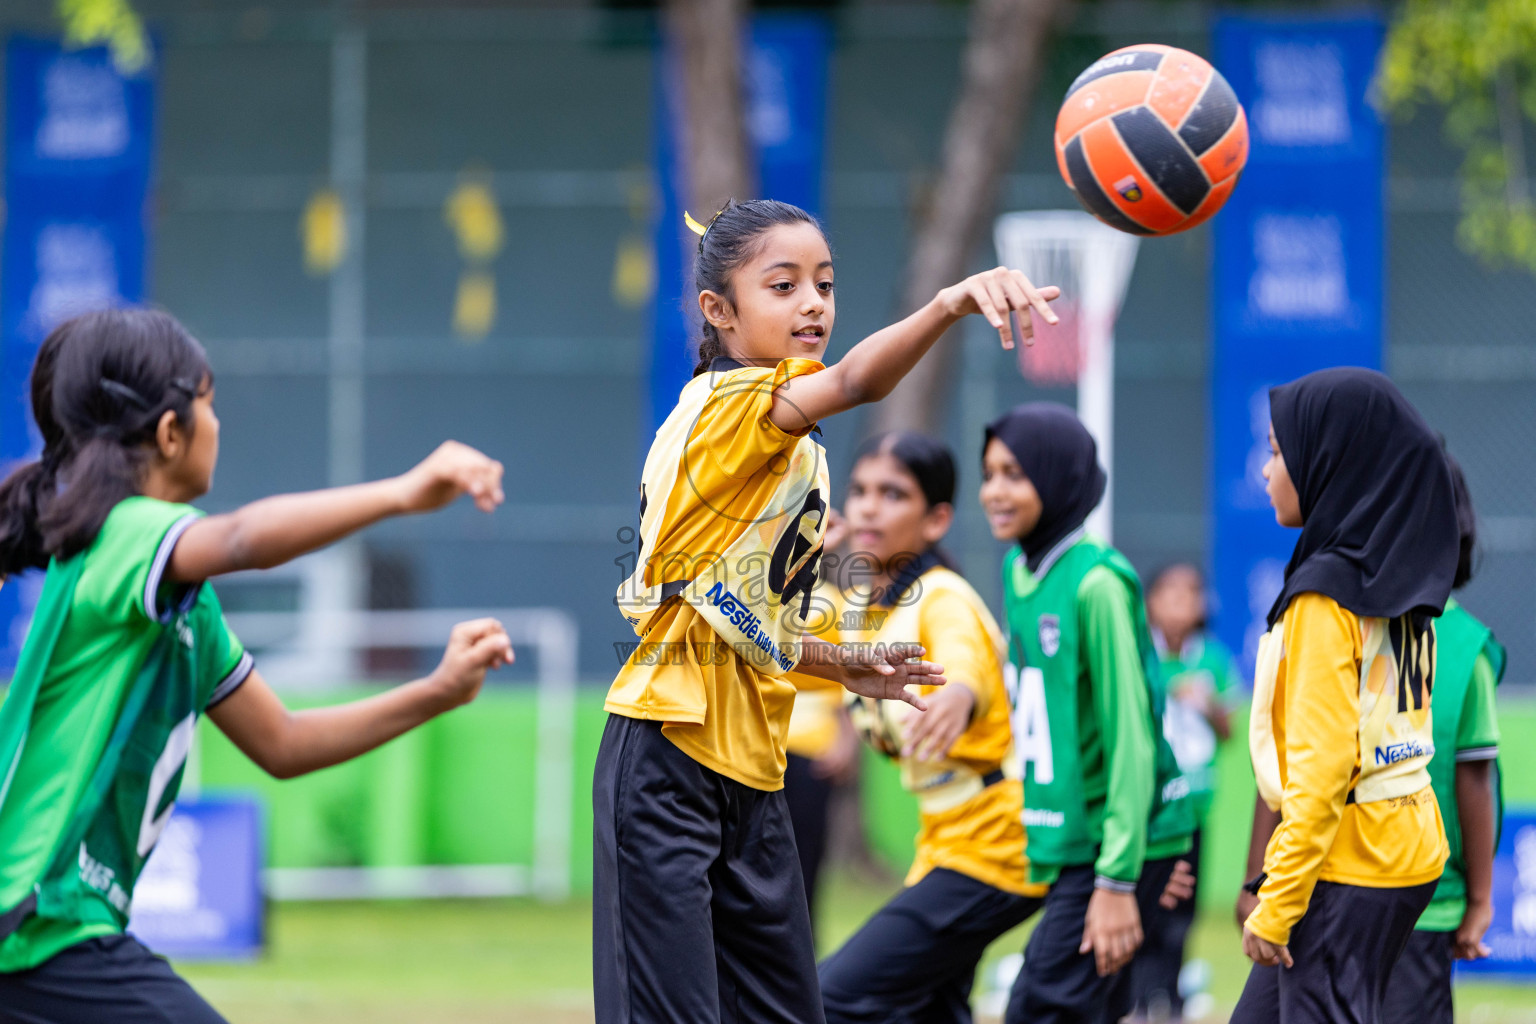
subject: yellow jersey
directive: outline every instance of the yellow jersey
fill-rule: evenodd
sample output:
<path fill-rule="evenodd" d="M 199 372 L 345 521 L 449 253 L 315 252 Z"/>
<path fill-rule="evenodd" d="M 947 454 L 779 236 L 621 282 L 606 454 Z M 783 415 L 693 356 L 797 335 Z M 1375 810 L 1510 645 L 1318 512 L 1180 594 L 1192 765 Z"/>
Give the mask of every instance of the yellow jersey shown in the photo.
<path fill-rule="evenodd" d="M 1448 845 L 1427 769 L 1434 752 L 1431 709 L 1435 664 L 1435 629 L 1416 630 L 1408 618 L 1361 618 L 1322 593 L 1298 594 L 1259 646 L 1250 730 L 1250 750 L 1260 795 L 1283 819 L 1268 843 L 1258 907 L 1247 919 L 1247 928 L 1271 943 L 1284 944 L 1306 910 L 1317 880 L 1367 887 L 1411 887 L 1438 879 L 1448 855 Z"/>
<path fill-rule="evenodd" d="M 915 859 L 904 882 L 913 886 L 935 868 L 947 868 L 1016 895 L 1043 896 L 1049 886 L 1028 882 L 1021 780 L 1012 759 L 1011 702 L 1004 682 L 1005 640 L 981 598 L 960 575 L 938 564 L 931 551 L 918 566 L 915 580 L 893 595 L 877 595 L 853 587 L 842 595 L 839 637 L 844 644 L 918 641 L 926 650 L 925 658 L 943 665 L 948 686 L 965 686 L 975 697 L 971 724 L 942 759 L 924 762 L 898 756 L 906 729 L 918 711 L 901 701 L 877 701 L 850 695 L 847 699 L 857 727 L 869 742 L 899 761 L 903 785 L 918 797 L 920 817 Z M 922 687 L 921 694 L 933 693 L 936 688 Z"/>
<path fill-rule="evenodd" d="M 796 688 L 785 676 L 797 661 L 799 639 L 805 633 L 825 525 L 827 479 L 824 451 L 812 437 L 784 432 L 770 418 L 775 390 L 796 377 L 823 370 L 821 362 L 789 358 L 773 366 L 753 367 L 721 359 L 684 387 L 677 406 L 658 430 L 642 472 L 640 546 L 633 571 L 619 590 L 617 603 L 641 639 L 618 672 L 604 706 L 609 713 L 664 722 L 663 735 L 700 763 L 747 786 L 768 791 L 782 789 L 787 727 Z"/>

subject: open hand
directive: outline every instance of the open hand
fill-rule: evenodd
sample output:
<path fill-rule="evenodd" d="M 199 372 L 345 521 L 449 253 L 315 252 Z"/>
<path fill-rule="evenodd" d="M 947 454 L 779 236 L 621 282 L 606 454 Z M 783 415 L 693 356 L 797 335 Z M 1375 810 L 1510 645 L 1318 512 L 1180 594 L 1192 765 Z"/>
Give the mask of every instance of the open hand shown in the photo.
<path fill-rule="evenodd" d="M 1108 889 L 1096 888 L 1090 900 L 1084 923 L 1083 939 L 1078 952 L 1095 954 L 1097 973 L 1102 977 L 1115 973 L 1131 960 L 1142 943 L 1143 935 L 1135 893 L 1118 892 Z"/>
<path fill-rule="evenodd" d="M 1163 892 L 1159 898 L 1159 905 L 1168 910 L 1177 909 L 1179 903 L 1192 899 L 1195 893 L 1196 877 L 1188 860 L 1179 859 L 1176 863 Z"/>
<path fill-rule="evenodd" d="M 1454 935 L 1453 942 L 1453 958 L 1460 960 L 1474 960 L 1491 956 L 1491 949 L 1482 941 L 1493 919 L 1493 909 L 1490 903 L 1468 900 L 1464 915 Z"/>
<path fill-rule="evenodd" d="M 459 623 L 453 629 L 441 662 L 429 679 L 438 690 L 446 710 L 469 703 L 477 696 L 488 670 L 511 664 L 514 660 L 514 653 L 509 638 L 500 622 L 488 618 Z"/>
<path fill-rule="evenodd" d="M 925 712 L 929 706 L 915 694 L 905 689 L 909 685 L 940 686 L 945 682 L 942 665 L 920 660 L 925 651 L 919 643 L 880 643 L 871 645 L 845 645 L 834 649 L 839 652 L 840 664 L 839 680 L 848 691 L 872 698 L 901 700 Z"/>
<path fill-rule="evenodd" d="M 491 512 L 505 500 L 502 483 L 504 469 L 502 464 L 471 447 L 454 441 L 446 441 L 429 456 L 397 479 L 401 487 L 404 511 L 414 513 L 433 511 L 449 504 L 464 494 L 468 494 L 482 512 Z"/>
<path fill-rule="evenodd" d="M 1287 945 L 1276 945 L 1258 936 L 1245 926 L 1243 932 L 1242 944 L 1244 953 L 1255 965 L 1268 966 L 1282 965 L 1287 968 L 1293 967 L 1294 963 Z"/>
<path fill-rule="evenodd" d="M 1003 267 L 998 267 L 966 279 L 941 291 L 937 299 L 947 314 L 958 317 L 979 313 L 998 331 L 1004 349 L 1014 349 L 1012 314 L 1017 311 L 1023 338 L 1026 344 L 1032 344 L 1034 329 L 1033 317 L 1037 316 L 1054 325 L 1058 320 L 1048 303 L 1060 296 L 1060 289 L 1052 285 L 1037 288 L 1022 272 Z"/>
<path fill-rule="evenodd" d="M 944 757 L 955 742 L 969 727 L 975 704 L 975 694 L 965 685 L 948 686 L 927 697 L 928 710 L 909 720 L 905 743 L 900 754 L 904 758 L 916 757 L 920 761 L 929 761 Z"/>

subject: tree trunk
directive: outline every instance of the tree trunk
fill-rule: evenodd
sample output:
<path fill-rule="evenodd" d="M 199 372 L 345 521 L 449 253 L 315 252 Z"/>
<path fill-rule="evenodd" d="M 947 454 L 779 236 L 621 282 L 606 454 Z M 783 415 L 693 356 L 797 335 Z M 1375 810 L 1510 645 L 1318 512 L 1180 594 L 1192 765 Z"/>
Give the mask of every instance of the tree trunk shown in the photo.
<path fill-rule="evenodd" d="M 938 291 L 965 276 L 971 254 L 984 235 L 997 202 L 1000 181 L 1015 152 L 1040 69 L 1045 42 L 1055 19 L 1071 0 L 974 0 L 960 93 L 951 112 L 945 136 L 941 170 L 922 213 L 909 256 L 902 297 L 904 316 L 926 304 Z M 956 330 L 945 336 L 874 412 L 874 430 L 908 429 L 934 433 L 942 427 L 952 379 L 951 362 L 958 357 Z"/>
<path fill-rule="evenodd" d="M 663 20 L 681 72 L 681 109 L 675 112 L 675 136 L 685 157 L 686 184 L 683 193 L 688 210 L 704 224 L 730 198 L 748 199 L 752 176 L 748 165 L 742 89 L 741 48 L 744 35 L 744 0 L 667 0 Z"/>

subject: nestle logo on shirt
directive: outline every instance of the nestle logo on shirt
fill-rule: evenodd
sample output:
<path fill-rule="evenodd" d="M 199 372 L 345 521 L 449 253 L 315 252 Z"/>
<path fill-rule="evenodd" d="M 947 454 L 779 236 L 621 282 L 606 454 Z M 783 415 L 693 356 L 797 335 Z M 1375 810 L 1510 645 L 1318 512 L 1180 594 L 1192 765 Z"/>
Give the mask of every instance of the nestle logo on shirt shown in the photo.
<path fill-rule="evenodd" d="M 1432 756 L 1434 751 L 1432 746 L 1427 746 L 1417 741 L 1406 742 L 1375 748 L 1375 761 L 1377 765 L 1388 765 L 1415 758 Z"/>

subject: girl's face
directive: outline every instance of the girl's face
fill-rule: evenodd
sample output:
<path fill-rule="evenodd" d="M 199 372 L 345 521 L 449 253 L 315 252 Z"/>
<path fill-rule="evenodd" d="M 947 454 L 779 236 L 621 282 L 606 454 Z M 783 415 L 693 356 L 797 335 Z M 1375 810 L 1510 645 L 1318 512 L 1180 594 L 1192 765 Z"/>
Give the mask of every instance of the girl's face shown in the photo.
<path fill-rule="evenodd" d="M 1270 457 L 1263 467 L 1263 475 L 1266 481 L 1266 492 L 1274 509 L 1277 522 L 1283 527 L 1298 528 L 1303 526 L 1298 493 L 1290 477 L 1272 425 L 1269 430 Z"/>
<path fill-rule="evenodd" d="M 918 556 L 940 541 L 948 531 L 953 519 L 953 505 L 944 503 L 929 507 L 917 481 L 899 460 L 888 454 L 873 454 L 862 459 L 853 467 L 843 510 L 853 551 L 870 555 L 883 566 L 902 555 Z"/>
<path fill-rule="evenodd" d="M 984 451 L 983 470 L 980 499 L 993 535 L 996 539 L 1008 541 L 1022 539 L 1037 526 L 1043 511 L 1043 503 L 1033 484 L 1025 474 L 1010 450 L 1002 441 L 995 437 L 990 439 Z"/>
<path fill-rule="evenodd" d="M 1191 634 L 1206 617 L 1206 602 L 1202 577 L 1192 567 L 1174 566 L 1163 572 L 1146 598 L 1149 623 L 1170 638 L 1184 638 Z"/>
<path fill-rule="evenodd" d="M 703 291 L 698 298 L 703 316 L 718 329 L 726 352 L 742 360 L 762 364 L 793 357 L 822 359 L 836 318 L 831 253 L 822 232 L 810 223 L 776 225 L 761 237 L 757 253 L 731 277 L 732 302 L 716 292 Z"/>
<path fill-rule="evenodd" d="M 218 457 L 220 423 L 214 411 L 214 394 L 212 383 L 206 383 L 191 403 L 192 430 L 188 431 L 171 412 L 163 418 L 157 435 L 163 479 L 176 496 L 169 500 L 189 501 L 206 494 L 211 487 Z"/>

